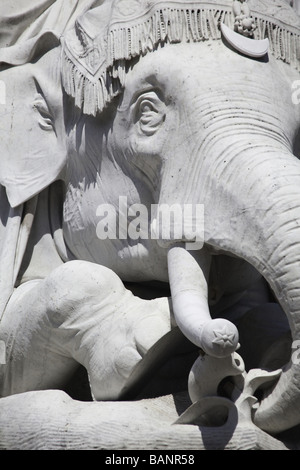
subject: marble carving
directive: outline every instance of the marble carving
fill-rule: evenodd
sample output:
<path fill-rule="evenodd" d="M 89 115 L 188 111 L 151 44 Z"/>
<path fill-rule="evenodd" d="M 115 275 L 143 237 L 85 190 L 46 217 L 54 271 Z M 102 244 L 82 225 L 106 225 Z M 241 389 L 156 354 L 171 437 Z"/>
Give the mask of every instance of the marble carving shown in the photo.
<path fill-rule="evenodd" d="M 299 1 L 269 0 L 194 0 L 43 0 L 11 2 L 3 0 L 0 19 L 0 449 L 235 449 L 300 449 L 300 83 L 300 28 Z"/>

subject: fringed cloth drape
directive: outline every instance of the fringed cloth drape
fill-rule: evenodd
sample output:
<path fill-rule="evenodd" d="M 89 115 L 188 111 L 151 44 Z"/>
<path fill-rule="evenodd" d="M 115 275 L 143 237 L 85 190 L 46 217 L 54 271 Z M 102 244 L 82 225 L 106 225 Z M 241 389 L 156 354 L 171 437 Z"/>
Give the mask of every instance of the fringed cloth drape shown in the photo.
<path fill-rule="evenodd" d="M 177 0 L 169 1 L 158 1 L 116 0 L 109 5 L 106 1 L 101 6 L 90 11 L 76 22 L 75 29 L 69 32 L 63 41 L 63 84 L 66 92 L 74 98 L 76 106 L 83 109 L 83 113 L 95 115 L 103 109 L 121 90 L 124 85 L 126 61 L 143 55 L 162 45 L 183 42 L 199 42 L 211 39 L 216 40 L 221 38 L 220 23 L 224 23 L 233 29 L 234 19 L 231 1 L 216 2 L 188 1 Z M 285 17 L 290 21 L 289 14 L 297 20 L 294 25 L 269 15 L 252 10 L 252 16 L 256 23 L 255 39 L 269 38 L 270 52 L 277 58 L 300 70 L 300 20 L 289 6 Z M 262 1 L 261 8 L 266 3 Z"/>

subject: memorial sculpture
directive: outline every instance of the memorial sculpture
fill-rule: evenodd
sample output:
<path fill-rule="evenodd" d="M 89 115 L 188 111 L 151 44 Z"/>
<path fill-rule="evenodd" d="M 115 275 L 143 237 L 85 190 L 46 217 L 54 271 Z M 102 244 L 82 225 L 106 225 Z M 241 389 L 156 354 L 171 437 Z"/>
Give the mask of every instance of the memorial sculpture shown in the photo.
<path fill-rule="evenodd" d="M 101 0 L 70 2 L 39 2 L 19 23 L 3 16 L 0 40 L 1 81 L 6 92 L 1 104 L 1 142 L 0 177 L 1 188 L 0 339 L 0 448 L 197 449 L 300 449 L 300 359 L 298 354 L 300 307 L 299 299 L 300 141 L 300 19 L 296 5 L 280 0 L 257 1 Z M 74 376 L 90 395 L 90 402 L 75 393 Z M 165 231 L 163 207 L 168 209 L 169 223 Z M 83 378 L 75 375 L 79 365 Z"/>

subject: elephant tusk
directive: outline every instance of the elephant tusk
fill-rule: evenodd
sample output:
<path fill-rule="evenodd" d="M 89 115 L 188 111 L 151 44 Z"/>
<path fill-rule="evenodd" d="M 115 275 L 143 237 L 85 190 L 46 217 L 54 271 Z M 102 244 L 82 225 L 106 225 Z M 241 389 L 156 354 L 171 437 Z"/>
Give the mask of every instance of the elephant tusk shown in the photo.
<path fill-rule="evenodd" d="M 209 310 L 207 297 L 208 293 L 207 280 L 209 273 L 211 256 L 205 249 L 189 252 L 184 245 L 175 245 L 170 248 L 168 252 L 168 262 L 169 280 L 174 314 L 177 325 L 185 336 L 194 344 L 199 347 L 209 355 L 216 357 L 225 357 L 230 355 L 237 349 L 239 336 L 237 329 L 232 323 L 225 319 L 212 319 Z"/>
<path fill-rule="evenodd" d="M 257 40 L 251 39 L 244 36 L 232 30 L 223 23 L 221 23 L 221 30 L 223 35 L 228 42 L 233 48 L 247 56 L 255 58 L 260 58 L 264 56 L 268 53 L 269 45 L 269 39 Z"/>

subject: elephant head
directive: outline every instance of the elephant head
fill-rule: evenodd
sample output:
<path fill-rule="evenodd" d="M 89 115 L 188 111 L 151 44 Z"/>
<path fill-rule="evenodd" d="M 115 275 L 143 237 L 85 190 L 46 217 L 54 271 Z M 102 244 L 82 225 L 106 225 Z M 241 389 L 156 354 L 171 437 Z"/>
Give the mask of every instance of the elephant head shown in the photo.
<path fill-rule="evenodd" d="M 300 125 L 300 107 L 293 103 L 292 86 L 298 80 L 299 57 L 299 28 L 285 24 L 299 21 L 292 9 L 280 0 L 279 17 L 272 6 L 262 13 L 256 1 L 248 2 L 258 25 L 254 41 L 269 38 L 271 54 L 255 59 L 236 51 L 221 34 L 219 26 L 222 21 L 233 29 L 234 19 L 229 0 L 221 10 L 217 2 L 117 0 L 104 2 L 81 17 L 62 40 L 62 48 L 53 49 L 36 64 L 29 64 L 31 93 L 35 98 L 28 108 L 26 140 L 31 134 L 33 120 L 40 137 L 29 143 L 25 167 L 10 158 L 18 158 L 18 150 L 29 142 L 18 141 L 12 154 L 7 152 L 1 176 L 11 207 L 18 207 L 58 178 L 64 182 L 63 220 L 62 226 L 69 259 L 90 261 L 110 267 L 125 281 L 154 280 L 170 282 L 174 310 L 177 322 L 188 338 L 198 346 L 217 356 L 237 348 L 238 333 L 231 323 L 221 322 L 221 342 L 213 341 L 216 327 L 206 329 L 206 320 L 210 319 L 208 287 L 210 274 L 219 256 L 242 265 L 233 281 L 235 291 L 244 290 L 260 274 L 266 280 L 288 318 L 294 341 L 300 338 L 299 276 L 300 164 L 294 153 Z M 300 423 L 297 405 L 300 401 L 300 366 L 291 362 L 283 367 L 280 379 L 261 401 L 254 418 L 258 426 L 270 432 L 278 432 Z M 203 206 L 205 218 L 193 232 L 185 231 L 179 236 L 174 224 L 168 236 L 155 233 L 156 216 L 149 218 L 149 207 Z M 100 237 L 97 229 L 100 219 L 110 207 L 116 208 L 117 218 L 107 219 L 108 225 L 121 221 L 123 210 L 131 217 L 146 208 L 147 229 L 138 238 L 120 233 L 115 237 Z M 16 188 L 14 169 L 20 168 L 20 183 Z M 203 242 L 203 248 L 192 244 L 193 237 Z M 124 194 L 131 213 L 119 200 Z M 9 123 L 17 126 L 13 111 Z M 43 76 L 43 70 L 52 71 L 52 76 Z M 57 72 L 61 68 L 62 87 Z M 4 72 L 9 78 L 10 68 Z"/>
<path fill-rule="evenodd" d="M 6 85 L 6 102 L 1 123 L 1 136 L 4 143 L 4 149 L 1 160 L 1 184 L 6 187 L 7 194 L 11 207 L 16 207 L 35 196 L 57 179 L 64 168 L 66 163 L 67 151 L 66 147 L 62 101 L 62 91 L 59 87 L 59 68 L 55 67 L 49 69 L 45 64 L 57 59 L 57 54 L 55 50 L 45 54 L 37 67 L 30 63 L 22 66 L 22 70 L 18 75 L 13 67 L 2 72 L 2 79 Z M 48 148 L 51 148 L 51 159 L 49 159 Z M 9 134 L 12 138 L 7 142 Z M 10 106 L 13 101 L 15 106 Z"/>
<path fill-rule="evenodd" d="M 282 58 L 292 63 L 287 64 L 280 60 L 275 36 L 269 36 L 270 50 L 277 54 L 276 59 L 272 54 L 256 60 L 238 52 L 219 36 L 218 19 L 223 18 L 230 27 L 230 12 L 211 15 L 201 3 L 186 2 L 168 6 L 168 2 L 153 2 L 141 21 L 138 11 L 130 14 L 125 2 L 116 2 L 108 35 L 103 36 L 93 30 L 92 18 L 97 16 L 96 10 L 77 23 L 77 35 L 73 32 L 65 38 L 63 80 L 65 88 L 83 113 L 74 108 L 69 136 L 70 156 L 67 172 L 67 187 L 64 208 L 64 231 L 66 243 L 75 257 L 108 265 L 124 279 L 156 279 L 170 282 L 176 319 L 185 334 L 195 343 L 214 354 L 216 350 L 205 343 L 204 336 L 212 340 L 214 330 L 203 333 L 203 319 L 208 317 L 207 283 L 211 265 L 219 254 L 243 259 L 246 283 L 253 279 L 250 266 L 264 277 L 288 317 L 294 340 L 299 337 L 298 281 L 299 277 L 299 201 L 300 163 L 293 153 L 299 131 L 300 108 L 293 104 L 291 89 L 298 76 L 294 34 L 290 36 L 294 48 L 289 59 L 284 52 Z M 180 239 L 164 239 L 164 245 L 152 239 L 133 241 L 129 239 L 100 240 L 92 234 L 99 220 L 97 208 L 106 201 L 118 208 L 119 195 L 128 195 L 128 205 L 142 204 L 148 208 L 152 205 L 204 205 L 204 249 L 197 251 L 184 250 L 185 242 L 191 239 L 185 232 Z M 279 381 L 261 402 L 255 414 L 255 422 L 266 431 L 276 432 L 300 423 L 295 408 L 300 399 L 299 386 L 300 374 L 299 365 L 289 363 L 283 369 Z M 236 333 L 230 324 L 222 323 L 229 349 L 236 347 Z M 263 35 L 261 27 L 266 21 L 255 11 L 259 26 L 257 34 Z M 86 59 L 78 51 L 88 43 L 89 47 Z M 280 30 L 280 20 L 273 18 L 274 28 Z M 100 51 L 101 60 L 95 60 Z M 102 55 L 106 43 L 107 53 Z"/>

